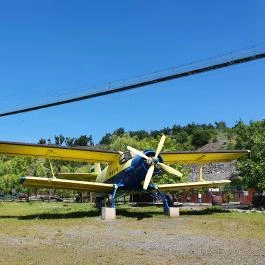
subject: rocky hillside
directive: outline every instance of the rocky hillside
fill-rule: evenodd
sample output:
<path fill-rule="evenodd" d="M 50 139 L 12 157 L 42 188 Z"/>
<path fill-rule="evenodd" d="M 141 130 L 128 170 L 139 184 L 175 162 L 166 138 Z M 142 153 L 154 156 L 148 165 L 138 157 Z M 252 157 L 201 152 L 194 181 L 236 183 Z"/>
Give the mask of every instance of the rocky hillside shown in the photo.
<path fill-rule="evenodd" d="M 234 175 L 238 174 L 238 171 L 236 170 L 235 161 L 231 162 L 225 163 L 214 163 L 208 164 L 203 166 L 203 176 L 205 180 L 216 180 L 229 179 Z M 224 141 L 218 141 L 213 143 L 209 143 L 198 149 L 196 150 L 203 152 L 212 151 L 225 150 L 226 142 Z M 191 170 L 189 177 L 191 181 L 198 181 L 199 179 L 199 166 L 195 165 L 191 165 L 193 166 L 190 166 Z"/>

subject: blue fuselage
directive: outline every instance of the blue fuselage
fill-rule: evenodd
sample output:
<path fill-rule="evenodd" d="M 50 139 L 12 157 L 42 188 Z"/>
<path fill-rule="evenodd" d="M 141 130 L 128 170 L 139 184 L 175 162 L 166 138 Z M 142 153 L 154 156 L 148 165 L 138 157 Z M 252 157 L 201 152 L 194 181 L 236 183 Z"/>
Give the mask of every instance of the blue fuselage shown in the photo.
<path fill-rule="evenodd" d="M 114 184 L 118 185 L 119 189 L 128 190 L 142 190 L 142 183 L 144 180 L 146 176 L 149 167 L 146 163 L 145 159 L 139 156 L 135 156 L 135 157 L 131 159 L 131 166 L 128 167 L 118 173 L 106 181 L 105 183 Z M 154 156 L 155 152 L 151 150 L 148 150 L 144 152 L 147 156 Z M 161 170 L 162 169 L 156 168 L 155 167 L 154 175 L 160 174 Z M 162 158 L 158 156 L 159 162 L 163 162 Z"/>

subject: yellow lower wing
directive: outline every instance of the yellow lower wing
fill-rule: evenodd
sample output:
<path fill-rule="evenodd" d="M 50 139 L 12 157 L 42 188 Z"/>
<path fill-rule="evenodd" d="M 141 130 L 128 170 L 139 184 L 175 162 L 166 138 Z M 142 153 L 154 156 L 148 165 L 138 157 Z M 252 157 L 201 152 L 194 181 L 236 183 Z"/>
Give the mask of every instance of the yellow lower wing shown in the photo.
<path fill-rule="evenodd" d="M 26 187 L 44 188 L 48 188 L 52 189 L 56 188 L 61 189 L 66 189 L 82 191 L 99 192 L 107 193 L 108 192 L 112 191 L 114 189 L 114 185 L 112 184 L 99 183 L 82 181 L 66 180 L 62 179 L 50 178 L 26 177 L 22 177 L 20 180 L 21 184 Z"/>
<path fill-rule="evenodd" d="M 157 185 L 158 189 L 159 189 L 162 191 L 168 192 L 171 191 L 188 190 L 206 188 L 213 188 L 221 186 L 227 184 L 228 184 L 232 181 L 226 180 L 222 180 L 218 181 L 211 181 L 193 182 L 182 183 L 170 184 L 163 184 Z"/>
<path fill-rule="evenodd" d="M 88 181 L 95 182 L 98 175 L 97 173 L 58 173 L 56 176 L 56 178 L 69 180 L 82 181 Z"/>

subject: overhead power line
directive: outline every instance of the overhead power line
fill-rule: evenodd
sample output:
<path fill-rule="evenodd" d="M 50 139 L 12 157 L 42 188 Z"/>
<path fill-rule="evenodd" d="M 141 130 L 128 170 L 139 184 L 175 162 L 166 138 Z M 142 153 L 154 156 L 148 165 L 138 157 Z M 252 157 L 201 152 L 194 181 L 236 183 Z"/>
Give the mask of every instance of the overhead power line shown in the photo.
<path fill-rule="evenodd" d="M 14 110 L 6 112 L 0 113 L 0 117 L 8 116 L 37 110 L 80 101 L 107 95 L 121 92 L 138 88 L 158 83 L 172 80 L 206 72 L 244 63 L 265 58 L 265 53 L 264 49 L 260 51 L 255 50 L 235 56 L 234 54 L 232 59 L 231 54 L 225 58 L 222 58 L 221 62 L 219 58 L 215 59 L 211 59 L 207 61 L 201 66 L 197 66 L 197 64 L 192 64 L 188 65 L 191 69 L 180 71 L 179 68 L 171 70 L 171 72 L 167 74 L 163 74 L 159 72 L 151 77 L 145 76 L 133 82 L 128 83 L 112 87 L 83 95 L 53 102 Z"/>

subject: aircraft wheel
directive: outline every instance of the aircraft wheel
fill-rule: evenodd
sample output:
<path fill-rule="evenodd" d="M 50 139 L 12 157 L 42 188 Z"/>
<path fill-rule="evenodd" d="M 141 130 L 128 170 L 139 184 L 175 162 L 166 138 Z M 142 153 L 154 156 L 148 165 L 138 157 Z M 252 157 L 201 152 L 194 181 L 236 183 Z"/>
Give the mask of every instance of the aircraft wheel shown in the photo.
<path fill-rule="evenodd" d="M 174 205 L 174 200 L 173 196 L 169 193 L 168 192 L 166 196 L 167 202 L 169 207 L 173 207 Z"/>
<path fill-rule="evenodd" d="M 96 207 L 97 209 L 101 209 L 103 207 L 103 203 L 104 199 L 101 197 L 96 197 L 96 202 L 95 200 Z"/>
<path fill-rule="evenodd" d="M 113 198 L 112 194 L 108 194 L 107 202 L 107 206 L 110 207 L 111 207 L 113 202 Z"/>

